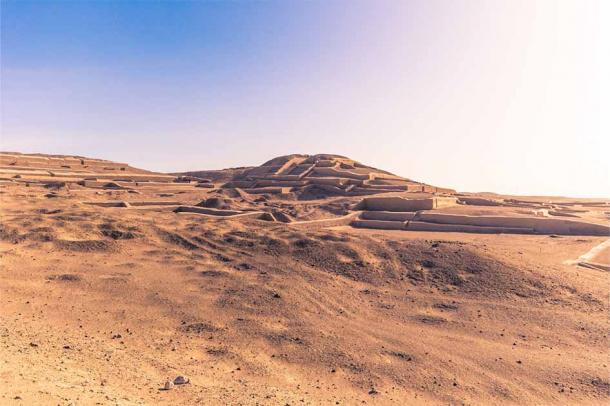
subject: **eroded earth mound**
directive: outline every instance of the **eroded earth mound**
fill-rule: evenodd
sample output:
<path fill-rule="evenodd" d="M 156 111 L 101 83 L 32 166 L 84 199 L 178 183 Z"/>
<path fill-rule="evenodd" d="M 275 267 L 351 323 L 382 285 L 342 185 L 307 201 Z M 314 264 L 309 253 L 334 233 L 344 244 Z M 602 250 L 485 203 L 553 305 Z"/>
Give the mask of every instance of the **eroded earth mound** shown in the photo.
<path fill-rule="evenodd" d="M 222 186 L 240 188 L 248 193 L 263 194 L 281 194 L 296 193 L 297 197 L 304 199 L 324 198 L 330 196 L 357 196 L 391 192 L 453 192 L 453 190 L 435 187 L 394 175 L 388 172 L 367 166 L 343 156 L 327 154 L 307 155 L 294 154 L 275 158 L 258 167 L 246 169 L 233 177 L 231 181 Z"/>

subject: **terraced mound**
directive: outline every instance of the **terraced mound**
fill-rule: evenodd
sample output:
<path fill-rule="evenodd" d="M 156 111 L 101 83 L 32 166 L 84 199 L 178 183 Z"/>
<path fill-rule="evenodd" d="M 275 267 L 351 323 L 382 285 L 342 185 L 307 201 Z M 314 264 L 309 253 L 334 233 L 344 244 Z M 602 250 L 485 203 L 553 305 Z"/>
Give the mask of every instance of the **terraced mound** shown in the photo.
<path fill-rule="evenodd" d="M 166 193 L 181 191 L 196 188 L 213 188 L 214 184 L 208 179 L 193 177 L 177 176 L 149 171 L 133 167 L 128 164 L 79 156 L 61 155 L 27 154 L 12 152 L 0 152 L 0 183 L 17 183 L 29 185 L 40 185 L 50 190 L 52 195 L 63 189 L 80 190 L 128 190 L 135 194 L 148 190 L 160 190 Z"/>
<path fill-rule="evenodd" d="M 493 205 L 487 203 L 486 199 L 463 197 L 432 197 L 420 199 L 412 199 L 396 196 L 365 197 L 354 209 L 361 211 L 359 218 L 351 222 L 352 226 L 366 228 L 419 231 L 464 232 L 499 234 L 505 233 L 610 236 L 610 229 L 607 221 L 608 213 L 601 210 L 610 207 L 607 202 L 596 202 L 596 204 L 585 204 L 586 209 L 570 209 L 569 219 L 564 212 L 566 205 L 561 202 L 553 203 L 531 201 L 517 204 L 513 199 L 495 200 Z"/>
<path fill-rule="evenodd" d="M 295 193 L 301 198 L 321 198 L 329 196 L 356 196 L 395 192 L 454 193 L 451 189 L 436 187 L 395 175 L 385 171 L 367 166 L 343 156 L 326 154 L 308 155 L 295 154 L 275 158 L 258 167 L 247 169 L 237 175 L 229 182 L 223 185 L 224 188 L 239 188 L 248 193 L 259 194 L 282 194 Z"/>
<path fill-rule="evenodd" d="M 170 182 L 174 180 L 174 176 L 152 172 L 132 167 L 125 163 L 114 162 L 106 160 L 64 155 L 23 154 L 14 152 L 0 152 L 0 180 L 33 181 L 59 181 L 72 183 L 77 182 L 97 182 L 101 185 L 110 182 L 134 182 L 138 181 L 153 182 Z"/>

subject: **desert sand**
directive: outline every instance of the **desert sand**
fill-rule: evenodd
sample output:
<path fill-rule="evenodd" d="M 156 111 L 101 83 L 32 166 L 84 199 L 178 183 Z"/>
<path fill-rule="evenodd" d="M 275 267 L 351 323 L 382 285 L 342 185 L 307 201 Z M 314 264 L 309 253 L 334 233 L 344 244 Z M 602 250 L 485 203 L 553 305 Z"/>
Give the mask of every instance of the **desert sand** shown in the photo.
<path fill-rule="evenodd" d="M 0 154 L 0 405 L 129 405 L 152 404 L 180 405 L 531 404 L 608 404 L 610 397 L 608 360 L 609 200 L 466 194 L 404 178 L 334 155 L 294 155 L 276 158 L 258 167 L 162 175 L 115 162 L 81 157 L 5 153 Z M 166 380 L 185 375 L 190 381 L 163 391 Z"/>

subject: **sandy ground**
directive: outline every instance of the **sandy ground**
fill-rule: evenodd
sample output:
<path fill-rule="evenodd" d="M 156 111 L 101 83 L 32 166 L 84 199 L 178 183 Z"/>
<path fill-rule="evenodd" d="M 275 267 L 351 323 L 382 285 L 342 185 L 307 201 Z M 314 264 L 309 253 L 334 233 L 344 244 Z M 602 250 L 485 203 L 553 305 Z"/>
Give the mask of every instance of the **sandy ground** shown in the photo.
<path fill-rule="evenodd" d="M 203 190 L 161 198 L 161 190 L 149 190 L 138 195 L 73 188 L 48 198 L 49 190 L 37 185 L 5 184 L 1 186 L 2 223 L 0 233 L 0 405 L 168 404 L 296 405 L 307 404 L 608 404 L 610 398 L 608 359 L 608 272 L 566 264 L 607 239 L 602 237 L 519 235 L 489 235 L 366 230 L 343 227 L 297 226 L 251 219 L 215 219 L 189 214 L 176 214 L 162 207 L 104 208 L 82 203 L 94 200 L 202 200 L 209 191 Z M 294 212 L 308 220 L 325 216 L 309 206 L 325 202 L 292 202 Z M 160 390 L 166 379 L 186 374 L 191 382 L 168 391 Z"/>

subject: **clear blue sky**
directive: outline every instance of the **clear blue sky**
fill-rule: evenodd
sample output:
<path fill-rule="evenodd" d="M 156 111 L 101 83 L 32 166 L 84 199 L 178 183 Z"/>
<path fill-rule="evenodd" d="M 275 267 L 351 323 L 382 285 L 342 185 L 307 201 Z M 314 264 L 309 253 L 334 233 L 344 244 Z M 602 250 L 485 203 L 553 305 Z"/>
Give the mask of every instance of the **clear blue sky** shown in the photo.
<path fill-rule="evenodd" d="M 2 1 L 2 150 L 78 154 L 122 161 L 152 170 L 173 171 L 260 164 L 273 156 L 291 153 L 338 153 L 418 180 L 468 191 L 491 191 L 522 194 L 557 194 L 579 196 L 610 196 L 610 113 L 608 1 L 534 1 L 403 1 L 272 1 L 268 2 L 106 1 Z"/>

